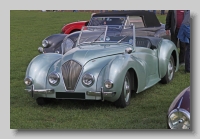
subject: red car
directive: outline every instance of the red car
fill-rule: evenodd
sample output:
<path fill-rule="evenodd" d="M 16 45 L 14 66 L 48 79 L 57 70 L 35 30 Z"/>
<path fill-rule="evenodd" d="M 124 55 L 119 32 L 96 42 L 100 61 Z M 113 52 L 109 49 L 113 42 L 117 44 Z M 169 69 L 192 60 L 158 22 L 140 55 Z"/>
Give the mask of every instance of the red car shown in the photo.
<path fill-rule="evenodd" d="M 81 21 L 77 22 L 73 22 L 65 25 L 64 26 L 61 31 L 61 33 L 65 34 L 69 34 L 77 31 L 80 31 L 83 26 L 87 26 L 89 22 L 90 21 Z"/>

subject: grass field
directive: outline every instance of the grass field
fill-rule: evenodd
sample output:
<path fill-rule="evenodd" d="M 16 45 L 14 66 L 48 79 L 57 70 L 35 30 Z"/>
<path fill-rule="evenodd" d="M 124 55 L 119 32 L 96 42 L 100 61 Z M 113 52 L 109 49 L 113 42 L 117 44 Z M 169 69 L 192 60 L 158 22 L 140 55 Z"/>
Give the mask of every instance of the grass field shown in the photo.
<path fill-rule="evenodd" d="M 52 12 L 30 11 L 10 11 L 10 128 L 13 129 L 88 129 L 166 129 L 166 114 L 170 105 L 173 100 L 182 90 L 190 85 L 190 74 L 184 72 L 184 68 L 182 65 L 179 70 L 175 75 L 173 80 L 170 84 L 164 85 L 159 83 L 147 90 L 142 92 L 137 95 L 132 97 L 130 105 L 123 109 L 118 109 L 111 102 L 91 101 L 65 100 L 60 101 L 56 100 L 52 103 L 43 107 L 37 105 L 35 101 L 27 94 L 24 91 L 25 86 L 23 81 L 25 76 L 26 69 L 31 59 L 39 54 L 37 48 L 41 45 L 41 41 L 46 37 L 52 34 L 60 33 L 62 26 L 67 23 L 80 20 L 88 20 L 91 13 L 87 12 Z M 165 15 L 157 15 L 159 19 L 162 23 L 165 23 Z"/>

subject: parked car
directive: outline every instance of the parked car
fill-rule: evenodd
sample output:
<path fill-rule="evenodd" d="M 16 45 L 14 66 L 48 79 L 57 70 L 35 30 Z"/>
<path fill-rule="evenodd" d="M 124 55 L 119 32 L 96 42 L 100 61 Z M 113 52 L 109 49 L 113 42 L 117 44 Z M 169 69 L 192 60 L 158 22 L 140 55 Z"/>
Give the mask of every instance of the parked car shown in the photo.
<path fill-rule="evenodd" d="M 186 88 L 173 100 L 173 101 L 170 106 L 167 115 L 167 119 L 168 124 L 167 125 L 168 129 L 191 129 L 190 122 L 190 86 Z"/>
<path fill-rule="evenodd" d="M 51 52 L 61 53 L 62 52 L 57 50 L 60 49 L 60 44 L 62 43 L 64 36 L 66 36 L 69 34 L 79 31 L 80 31 L 83 26 L 100 26 L 104 25 L 111 26 L 120 26 L 118 25 L 124 26 L 128 26 L 132 24 L 134 24 L 136 29 L 136 36 L 149 36 L 163 38 L 170 39 L 170 35 L 166 35 L 165 26 L 165 24 L 160 23 L 156 16 L 153 12 L 145 11 L 138 11 L 134 10 L 136 11 L 119 11 L 100 13 L 94 14 L 90 20 L 91 21 L 85 21 L 75 22 L 68 24 L 63 27 L 61 32 L 64 34 L 54 34 L 49 36 L 42 41 L 42 46 L 39 47 L 38 50 L 40 53 Z M 68 34 L 67 35 L 63 35 L 66 34 Z"/>
<path fill-rule="evenodd" d="M 62 45 L 62 54 L 52 53 L 44 53 L 37 56 L 30 62 L 27 68 L 24 81 L 26 85 L 26 90 L 36 101 L 39 105 L 43 105 L 47 103 L 48 98 L 61 99 L 71 99 L 94 100 L 104 100 L 112 102 L 118 107 L 124 108 L 129 105 L 132 92 L 139 93 L 145 90 L 159 82 L 166 84 L 172 81 L 175 73 L 178 70 L 179 66 L 178 52 L 176 47 L 171 40 L 155 37 L 136 37 L 135 32 L 135 26 L 108 28 L 108 26 L 88 26 L 83 28 L 80 33 L 73 33 L 80 36 L 76 37 L 73 39 L 68 38 L 63 41 Z"/>

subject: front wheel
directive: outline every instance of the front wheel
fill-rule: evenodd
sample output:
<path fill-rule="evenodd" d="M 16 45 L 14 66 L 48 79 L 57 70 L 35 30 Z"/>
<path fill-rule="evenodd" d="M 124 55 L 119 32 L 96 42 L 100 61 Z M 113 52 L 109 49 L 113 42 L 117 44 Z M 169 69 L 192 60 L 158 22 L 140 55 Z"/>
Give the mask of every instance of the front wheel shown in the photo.
<path fill-rule="evenodd" d="M 174 76 L 175 70 L 174 59 L 172 55 L 169 60 L 166 74 L 161 80 L 161 83 L 166 84 L 170 82 L 170 80 L 171 82 Z"/>
<path fill-rule="evenodd" d="M 130 104 L 131 94 L 131 81 L 130 74 L 127 72 L 124 79 L 122 90 L 121 94 L 119 98 L 115 103 L 116 107 L 124 108 Z"/>

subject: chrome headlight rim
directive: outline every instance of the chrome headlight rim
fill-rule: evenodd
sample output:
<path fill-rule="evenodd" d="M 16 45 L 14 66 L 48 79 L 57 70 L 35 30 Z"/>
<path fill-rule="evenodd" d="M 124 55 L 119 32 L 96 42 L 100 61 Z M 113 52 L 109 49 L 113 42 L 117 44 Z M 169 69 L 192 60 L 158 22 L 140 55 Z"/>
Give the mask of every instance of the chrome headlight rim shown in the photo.
<path fill-rule="evenodd" d="M 25 77 L 24 81 L 25 85 L 30 86 L 33 84 L 33 79 L 30 77 Z"/>
<path fill-rule="evenodd" d="M 58 73 L 56 72 L 51 72 L 48 76 L 48 81 L 50 85 L 54 86 L 58 85 L 60 81 L 60 77 Z"/>
<path fill-rule="evenodd" d="M 173 110 L 169 113 L 168 118 L 168 124 L 170 129 L 177 129 L 173 127 L 176 127 L 172 125 L 171 117 L 172 115 L 173 114 L 178 112 L 183 114 L 188 120 L 190 122 L 190 113 L 186 110 L 182 108 L 177 109 L 179 108 Z M 181 119 L 173 123 L 179 123 L 177 122 L 181 123 L 185 121 L 182 120 L 185 120 L 180 117 L 178 118 Z M 190 124 L 189 125 L 189 130 L 190 128 Z"/>
<path fill-rule="evenodd" d="M 83 75 L 82 80 L 82 84 L 87 87 L 89 87 L 93 85 L 95 81 L 94 75 L 91 74 L 91 73 L 87 73 Z M 89 77 L 90 79 L 89 78 L 90 82 L 88 84 L 85 78 L 88 78 Z M 86 77 L 87 75 L 88 77 Z"/>
<path fill-rule="evenodd" d="M 47 47 L 49 43 L 49 41 L 45 39 L 42 41 L 42 46 L 45 47 Z"/>
<path fill-rule="evenodd" d="M 111 89 L 112 88 L 114 84 L 113 81 L 109 80 L 107 80 L 104 82 L 104 86 L 108 89 Z"/>

